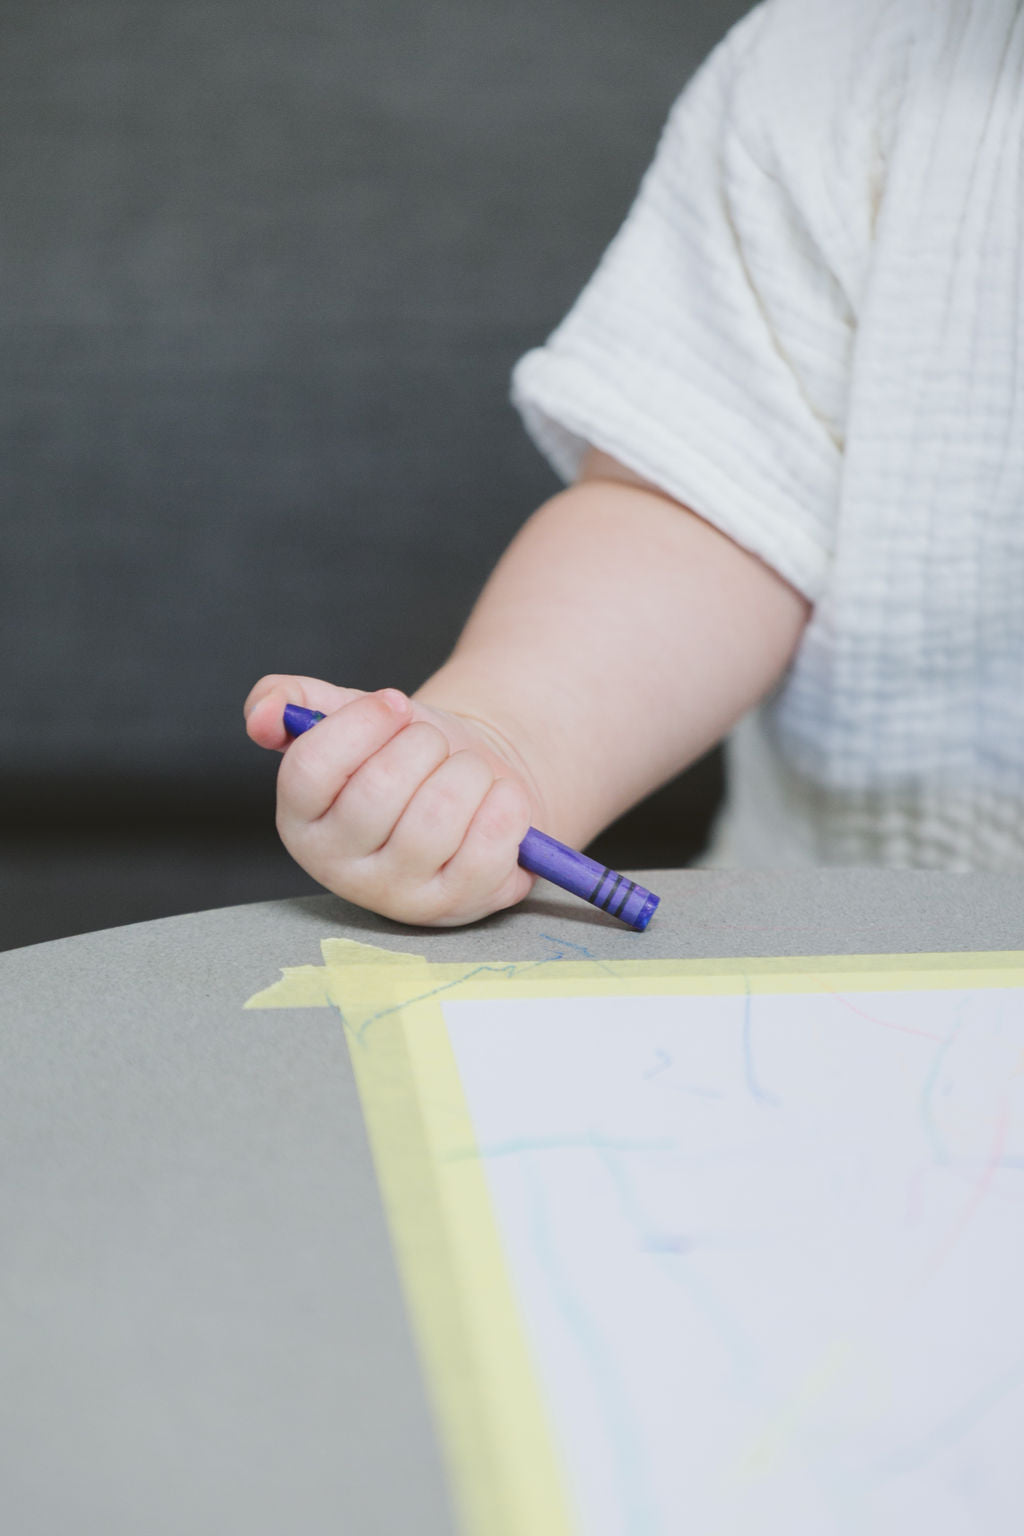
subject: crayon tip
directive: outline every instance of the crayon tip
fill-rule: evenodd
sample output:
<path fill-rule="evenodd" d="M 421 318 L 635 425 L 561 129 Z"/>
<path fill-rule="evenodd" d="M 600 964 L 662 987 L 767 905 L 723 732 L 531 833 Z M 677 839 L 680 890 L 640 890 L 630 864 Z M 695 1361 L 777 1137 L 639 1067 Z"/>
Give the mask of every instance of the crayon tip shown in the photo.
<path fill-rule="evenodd" d="M 288 704 L 284 706 L 283 719 L 284 726 L 290 735 L 296 736 L 308 730 L 316 723 L 324 718 L 323 713 L 292 704 Z"/>
<path fill-rule="evenodd" d="M 651 892 L 640 911 L 632 922 L 634 929 L 641 932 L 645 930 L 660 902 L 660 898 Z"/>

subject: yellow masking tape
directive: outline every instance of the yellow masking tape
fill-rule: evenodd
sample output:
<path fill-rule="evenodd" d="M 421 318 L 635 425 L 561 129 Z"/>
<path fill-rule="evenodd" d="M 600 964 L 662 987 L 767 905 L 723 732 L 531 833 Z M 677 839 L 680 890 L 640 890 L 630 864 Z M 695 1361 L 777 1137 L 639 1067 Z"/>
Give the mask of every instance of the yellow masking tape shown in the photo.
<path fill-rule="evenodd" d="M 304 967 L 283 974 L 282 981 L 249 1000 L 248 1007 L 307 1006 L 334 1005 L 342 1017 L 406 1299 L 435 1411 L 462 1526 L 468 1536 L 570 1536 L 572 1530 L 549 1426 L 516 1305 L 479 1159 L 448 1160 L 448 1151 L 474 1145 L 473 1131 L 440 1004 L 474 966 L 433 967 L 424 958 L 328 939 L 318 995 Z"/>
<path fill-rule="evenodd" d="M 249 999 L 246 1008 L 335 1007 L 342 1017 L 398 1264 L 466 1536 L 571 1536 L 573 1529 L 552 1435 L 495 1223 L 482 1160 L 462 1155 L 476 1140 L 441 1008 L 446 997 L 465 999 L 887 991 L 1024 986 L 1024 952 L 682 960 L 552 960 L 525 962 L 430 963 L 424 956 L 333 937 L 322 942 L 323 965 L 283 968 L 281 979 Z"/>

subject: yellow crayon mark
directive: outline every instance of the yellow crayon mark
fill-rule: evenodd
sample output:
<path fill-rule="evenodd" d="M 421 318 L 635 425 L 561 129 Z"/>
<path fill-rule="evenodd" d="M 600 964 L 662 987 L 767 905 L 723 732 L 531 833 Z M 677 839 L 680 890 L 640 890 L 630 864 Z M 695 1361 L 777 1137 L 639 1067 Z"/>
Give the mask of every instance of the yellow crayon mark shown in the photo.
<path fill-rule="evenodd" d="M 737 1471 L 740 1480 L 746 1482 L 765 1477 L 773 1471 L 786 1448 L 822 1397 L 834 1388 L 852 1361 L 856 1344 L 852 1337 L 844 1336 L 834 1340 L 818 1364 L 806 1373 L 789 1400 L 781 1406 L 776 1416 L 766 1424 L 742 1456 Z"/>

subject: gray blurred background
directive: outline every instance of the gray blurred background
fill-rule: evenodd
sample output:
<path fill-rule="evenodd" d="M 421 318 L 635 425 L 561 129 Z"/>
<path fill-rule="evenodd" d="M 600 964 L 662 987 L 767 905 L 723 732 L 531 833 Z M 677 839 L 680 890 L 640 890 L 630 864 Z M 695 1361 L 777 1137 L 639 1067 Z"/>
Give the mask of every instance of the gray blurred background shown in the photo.
<path fill-rule="evenodd" d="M 413 688 L 443 658 L 490 567 L 522 519 L 558 486 L 507 403 L 508 373 L 518 355 L 544 338 L 578 292 L 625 213 L 671 102 L 695 66 L 747 5 L 740 0 L 509 0 L 375 0 L 362 6 L 323 0 L 4 0 L 0 22 L 0 600 L 8 706 L 0 713 L 0 948 L 177 912 L 313 890 L 275 842 L 272 760 L 245 740 L 239 710 L 251 683 L 268 670 L 318 674 L 356 686 Z M 700 848 L 719 789 L 720 764 L 712 757 L 626 818 L 596 845 L 607 860 L 633 866 L 683 863 Z"/>

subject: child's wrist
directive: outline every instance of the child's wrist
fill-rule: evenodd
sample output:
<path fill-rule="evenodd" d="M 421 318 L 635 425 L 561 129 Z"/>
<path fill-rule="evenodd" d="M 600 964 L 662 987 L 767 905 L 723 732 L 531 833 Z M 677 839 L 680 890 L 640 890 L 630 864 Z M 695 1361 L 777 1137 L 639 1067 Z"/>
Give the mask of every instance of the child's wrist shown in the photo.
<path fill-rule="evenodd" d="M 545 790 L 540 754 L 531 746 L 529 731 L 506 711 L 492 708 L 490 700 L 483 706 L 464 689 L 455 687 L 440 674 L 436 674 L 411 696 L 416 702 L 445 714 L 463 723 L 483 740 L 483 745 L 510 770 L 511 775 L 521 782 L 530 801 L 532 822 L 547 826 L 551 820 L 551 806 Z"/>

